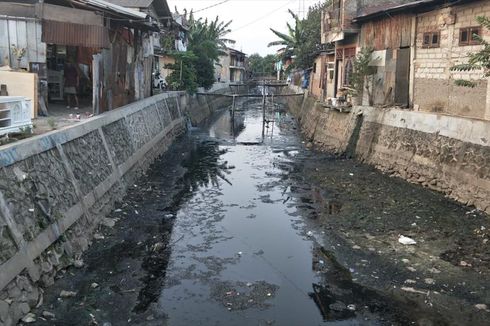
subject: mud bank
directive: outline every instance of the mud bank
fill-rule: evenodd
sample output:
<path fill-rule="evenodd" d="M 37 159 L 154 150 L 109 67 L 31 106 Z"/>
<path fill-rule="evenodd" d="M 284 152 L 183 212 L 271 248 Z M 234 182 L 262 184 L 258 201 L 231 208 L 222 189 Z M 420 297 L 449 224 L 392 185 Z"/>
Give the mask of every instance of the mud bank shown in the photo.
<path fill-rule="evenodd" d="M 336 110 L 325 108 L 312 97 L 301 98 L 287 97 L 289 108 L 298 119 L 305 137 L 319 149 L 350 156 L 369 164 L 386 173 L 443 193 L 449 197 L 469 206 L 473 206 L 490 214 L 490 121 L 470 119 L 436 114 L 395 109 L 380 109 L 369 107 L 356 107 L 349 113 L 343 113 Z"/>
<path fill-rule="evenodd" d="M 91 244 L 95 230 L 100 223 L 109 223 L 105 217 L 113 208 L 115 202 L 133 187 L 134 180 L 138 178 L 158 156 L 165 152 L 177 136 L 186 131 L 187 117 L 201 121 L 224 101 L 219 98 L 206 102 L 205 110 L 201 110 L 204 96 L 191 97 L 181 92 L 170 92 L 152 97 L 90 119 L 74 126 L 0 148 L 0 325 L 13 325 L 43 300 L 42 289 L 53 284 L 57 274 L 66 267 L 77 263 L 80 256 Z M 218 91 L 226 91 L 227 86 L 223 85 Z"/>

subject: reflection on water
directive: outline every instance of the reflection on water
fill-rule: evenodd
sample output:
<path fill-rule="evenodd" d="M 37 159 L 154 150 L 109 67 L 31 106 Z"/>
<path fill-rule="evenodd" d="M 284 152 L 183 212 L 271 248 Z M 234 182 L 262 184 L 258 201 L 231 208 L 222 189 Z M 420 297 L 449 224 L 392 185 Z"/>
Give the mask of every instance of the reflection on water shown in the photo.
<path fill-rule="evenodd" d="M 315 241 L 308 234 L 300 206 L 304 204 L 292 194 L 292 187 L 287 183 L 288 175 L 297 169 L 295 158 L 304 152 L 295 132 L 293 120 L 287 114 L 271 110 L 267 116 L 268 124 L 264 123 L 262 110 L 256 101 L 247 101 L 247 108 L 241 102 L 237 107 L 244 110 L 236 111 L 234 121 L 229 111 L 224 112 L 205 132 L 193 134 L 198 139 L 195 157 L 190 157 L 188 169 L 198 176 L 192 178 L 192 191 L 179 208 L 172 232 L 172 249 L 163 290 L 158 301 L 158 309 L 166 316 L 168 325 L 317 325 L 327 321 L 348 325 L 365 325 L 367 320 L 378 325 L 379 317 L 368 309 L 352 309 L 370 305 L 361 294 L 366 290 L 355 286 L 348 270 L 343 269 L 333 258 L 318 250 Z"/>
<path fill-rule="evenodd" d="M 234 119 L 231 112 L 226 112 L 219 117 L 218 120 L 213 123 L 209 130 L 209 136 L 213 138 L 220 139 L 227 139 L 229 140 L 237 138 L 241 132 L 245 130 L 245 118 L 243 112 L 235 112 Z"/>

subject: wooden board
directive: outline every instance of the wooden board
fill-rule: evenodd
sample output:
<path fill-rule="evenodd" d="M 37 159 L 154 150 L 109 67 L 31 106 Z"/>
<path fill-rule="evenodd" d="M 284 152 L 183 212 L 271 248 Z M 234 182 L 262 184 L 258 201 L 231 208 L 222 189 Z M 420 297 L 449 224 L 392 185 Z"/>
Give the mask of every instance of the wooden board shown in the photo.
<path fill-rule="evenodd" d="M 376 50 L 395 49 L 402 47 L 410 47 L 412 16 L 410 15 L 398 15 L 389 18 L 366 22 L 361 26 L 361 47 L 372 47 Z"/>
<path fill-rule="evenodd" d="M 24 72 L 4 71 L 0 71 L 0 84 L 4 84 L 7 85 L 7 90 L 10 96 L 23 96 L 29 98 L 31 101 L 33 110 L 31 115 L 32 119 L 37 117 L 38 103 L 38 94 L 37 90 L 38 86 L 38 81 L 37 74 Z"/>

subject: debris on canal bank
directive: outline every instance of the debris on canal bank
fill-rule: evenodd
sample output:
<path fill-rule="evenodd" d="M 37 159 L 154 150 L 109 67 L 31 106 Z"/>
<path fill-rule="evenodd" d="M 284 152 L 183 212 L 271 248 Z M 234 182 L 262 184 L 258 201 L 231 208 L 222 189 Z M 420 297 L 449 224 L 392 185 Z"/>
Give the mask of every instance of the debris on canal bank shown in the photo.
<path fill-rule="evenodd" d="M 277 285 L 270 284 L 264 281 L 259 281 L 254 283 L 236 282 L 222 282 L 214 284 L 211 289 L 211 298 L 221 303 L 228 311 L 245 310 L 252 308 L 264 309 L 271 305 L 269 300 L 272 299 L 279 288 Z"/>
<path fill-rule="evenodd" d="M 488 286 L 490 279 L 490 251 L 486 245 L 489 237 L 487 231 L 490 226 L 490 221 L 487 215 L 447 199 L 441 194 L 384 175 L 367 166 L 361 165 L 353 161 L 322 154 L 325 158 L 316 161 L 305 158 L 299 164 L 301 170 L 291 175 L 292 179 L 304 181 L 308 186 L 299 186 L 298 181 L 293 181 L 297 198 L 310 197 L 315 199 L 312 209 L 302 208 L 306 216 L 311 209 L 319 214 L 313 223 L 326 234 L 322 239 L 344 264 L 352 267 L 354 280 L 380 291 L 390 286 L 392 294 L 401 299 L 411 293 L 410 300 L 417 302 L 424 310 L 445 316 L 448 324 L 468 324 L 483 325 L 489 316 L 486 311 L 475 311 L 474 304 L 490 301 L 490 290 Z M 342 210 L 332 212 L 330 203 L 342 201 Z M 354 179 L 344 172 L 356 170 Z"/>

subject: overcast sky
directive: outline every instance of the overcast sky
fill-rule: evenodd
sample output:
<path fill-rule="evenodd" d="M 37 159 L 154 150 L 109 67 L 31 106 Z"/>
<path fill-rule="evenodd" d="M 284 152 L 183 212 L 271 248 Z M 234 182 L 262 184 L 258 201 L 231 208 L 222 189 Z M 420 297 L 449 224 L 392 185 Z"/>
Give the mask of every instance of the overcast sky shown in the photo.
<path fill-rule="evenodd" d="M 236 40 L 238 42 L 233 47 L 248 54 L 258 53 L 264 55 L 271 53 L 275 53 L 276 47 L 268 48 L 267 43 L 274 41 L 278 38 L 271 32 L 269 28 L 273 28 L 280 31 L 286 32 L 286 21 L 292 21 L 291 15 L 287 12 L 288 8 L 297 13 L 301 9 L 300 15 L 304 10 L 307 11 L 308 7 L 321 1 L 317 0 L 229 0 L 221 4 L 224 0 L 167 0 L 172 12 L 176 5 L 180 12 L 185 8 L 189 10 L 193 8 L 197 16 L 205 17 L 213 19 L 218 15 L 220 19 L 225 21 L 234 20 L 231 26 L 232 32 L 229 38 Z M 199 10 L 213 5 L 217 5 L 208 9 L 197 12 Z"/>

